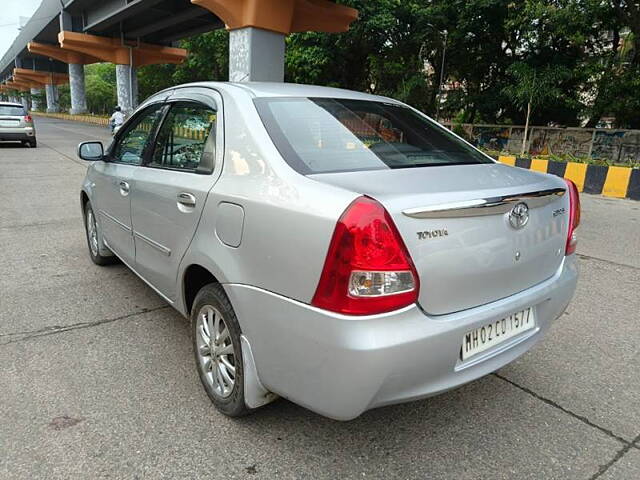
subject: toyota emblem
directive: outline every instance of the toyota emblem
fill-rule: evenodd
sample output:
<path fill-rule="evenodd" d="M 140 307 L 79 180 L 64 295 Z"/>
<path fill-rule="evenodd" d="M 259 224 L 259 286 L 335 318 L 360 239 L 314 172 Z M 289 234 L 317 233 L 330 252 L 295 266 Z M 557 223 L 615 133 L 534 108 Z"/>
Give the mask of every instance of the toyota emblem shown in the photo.
<path fill-rule="evenodd" d="M 515 229 L 521 229 L 528 223 L 529 219 L 529 209 L 526 203 L 519 203 L 515 205 L 509 214 L 509 222 L 511 226 Z"/>

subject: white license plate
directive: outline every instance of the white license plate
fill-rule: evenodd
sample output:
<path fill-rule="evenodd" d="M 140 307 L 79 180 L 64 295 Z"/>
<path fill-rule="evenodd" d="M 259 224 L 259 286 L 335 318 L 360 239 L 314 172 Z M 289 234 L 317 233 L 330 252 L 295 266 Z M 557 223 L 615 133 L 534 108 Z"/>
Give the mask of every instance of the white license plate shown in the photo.
<path fill-rule="evenodd" d="M 489 349 L 521 333 L 534 328 L 535 324 L 533 310 L 530 308 L 513 314 L 507 317 L 475 329 L 465 334 L 462 341 L 462 361 Z"/>
<path fill-rule="evenodd" d="M 0 127 L 17 127 L 20 123 L 19 121 L 7 120 L 4 121 L 0 120 Z"/>

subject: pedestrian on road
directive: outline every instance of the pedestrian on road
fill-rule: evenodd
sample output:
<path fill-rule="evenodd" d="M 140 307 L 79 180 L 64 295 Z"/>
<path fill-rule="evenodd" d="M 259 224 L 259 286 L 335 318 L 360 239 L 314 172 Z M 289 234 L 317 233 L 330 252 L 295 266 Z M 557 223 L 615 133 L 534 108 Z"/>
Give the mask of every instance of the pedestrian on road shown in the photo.
<path fill-rule="evenodd" d="M 110 123 L 112 135 L 116 135 L 115 134 L 123 124 L 125 120 L 125 115 L 122 111 L 120 106 L 116 106 L 114 112 L 110 118 L 109 123 Z"/>

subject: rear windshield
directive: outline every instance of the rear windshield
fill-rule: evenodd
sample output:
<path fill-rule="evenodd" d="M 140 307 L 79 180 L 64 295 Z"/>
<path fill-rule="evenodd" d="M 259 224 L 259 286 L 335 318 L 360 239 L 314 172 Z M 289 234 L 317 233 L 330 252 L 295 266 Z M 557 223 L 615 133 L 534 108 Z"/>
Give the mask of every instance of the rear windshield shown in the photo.
<path fill-rule="evenodd" d="M 23 107 L 18 106 L 0 105 L 0 116 L 24 116 L 27 114 L 26 113 Z"/>
<path fill-rule="evenodd" d="M 285 160 L 297 171 L 304 174 L 353 171 L 487 163 L 493 163 L 488 158 L 433 122 L 409 108 L 396 104 L 371 101 L 323 98 L 259 98 L 254 101 L 266 129 Z"/>

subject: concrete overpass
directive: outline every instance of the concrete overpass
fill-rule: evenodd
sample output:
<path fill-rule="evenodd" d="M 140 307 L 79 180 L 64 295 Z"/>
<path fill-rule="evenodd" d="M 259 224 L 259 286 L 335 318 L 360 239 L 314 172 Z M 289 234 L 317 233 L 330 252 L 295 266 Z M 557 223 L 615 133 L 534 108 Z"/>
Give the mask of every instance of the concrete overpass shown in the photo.
<path fill-rule="evenodd" d="M 71 113 L 85 113 L 87 109 L 84 80 L 84 65 L 99 62 L 110 62 L 116 64 L 118 102 L 127 113 L 137 105 L 137 85 L 136 68 L 144 65 L 183 62 L 189 52 L 175 47 L 180 39 L 225 27 L 230 31 L 230 54 L 229 80 L 234 81 L 282 81 L 284 77 L 284 39 L 287 34 L 301 31 L 344 32 L 357 17 L 357 11 L 328 0 L 100 0 L 43 0 L 40 6 L 0 61 L 0 95 L 13 96 L 15 91 L 29 92 L 22 98 L 35 97 L 45 88 L 48 112 L 59 111 L 57 85 L 69 82 L 71 94 Z"/>

